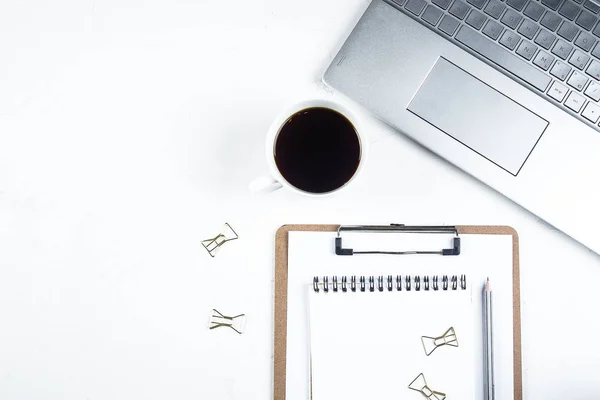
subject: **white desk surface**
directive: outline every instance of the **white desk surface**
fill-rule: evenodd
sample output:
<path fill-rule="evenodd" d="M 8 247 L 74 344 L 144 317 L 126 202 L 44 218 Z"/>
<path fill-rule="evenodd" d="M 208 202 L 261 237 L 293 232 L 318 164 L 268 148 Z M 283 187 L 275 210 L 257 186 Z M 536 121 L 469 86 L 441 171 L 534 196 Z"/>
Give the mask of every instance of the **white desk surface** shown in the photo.
<path fill-rule="evenodd" d="M 308 198 L 284 191 L 256 197 L 247 192 L 248 181 L 267 172 L 263 140 L 272 119 L 282 107 L 296 100 L 317 96 L 347 101 L 319 84 L 320 76 L 367 5 L 367 0 L 149 1 L 5 1 L 0 7 L 0 392 L 2 400 L 31 399 L 269 399 L 272 391 L 272 318 L 274 233 L 284 223 L 506 224 L 517 228 L 521 242 L 524 389 L 525 399 L 593 399 L 600 393 L 600 349 L 595 342 L 600 326 L 597 309 L 600 302 L 600 258 L 495 192 L 405 138 L 351 104 L 363 116 L 372 147 L 365 173 L 343 192 L 325 199 Z M 247 313 L 246 332 L 240 336 L 231 331 L 206 329 L 212 307 L 229 314 Z M 227 220 L 242 238 L 225 246 L 215 260 L 209 257 L 199 242 L 217 233 Z"/>

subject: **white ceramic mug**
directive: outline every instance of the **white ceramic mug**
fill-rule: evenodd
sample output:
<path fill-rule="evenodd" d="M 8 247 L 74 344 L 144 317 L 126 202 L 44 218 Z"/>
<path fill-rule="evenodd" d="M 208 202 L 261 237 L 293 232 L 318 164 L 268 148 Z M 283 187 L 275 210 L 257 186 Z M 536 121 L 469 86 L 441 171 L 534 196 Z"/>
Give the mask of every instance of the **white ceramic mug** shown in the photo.
<path fill-rule="evenodd" d="M 255 193 L 273 191 L 285 187 L 295 192 L 311 196 L 324 196 L 337 192 L 354 181 L 363 168 L 367 154 L 368 143 L 361 129 L 360 122 L 354 113 L 344 106 L 338 103 L 327 100 L 319 99 L 312 99 L 297 103 L 281 112 L 272 124 L 268 132 L 266 140 L 266 154 L 271 176 L 266 176 L 258 178 L 251 182 L 250 186 L 250 190 Z M 314 193 L 299 189 L 290 183 L 283 177 L 278 168 L 275 159 L 275 147 L 279 133 L 290 117 L 303 110 L 313 108 L 325 108 L 333 110 L 339 113 L 347 119 L 353 126 L 360 145 L 360 158 L 358 166 L 352 177 L 341 186 L 331 191 L 324 193 Z"/>

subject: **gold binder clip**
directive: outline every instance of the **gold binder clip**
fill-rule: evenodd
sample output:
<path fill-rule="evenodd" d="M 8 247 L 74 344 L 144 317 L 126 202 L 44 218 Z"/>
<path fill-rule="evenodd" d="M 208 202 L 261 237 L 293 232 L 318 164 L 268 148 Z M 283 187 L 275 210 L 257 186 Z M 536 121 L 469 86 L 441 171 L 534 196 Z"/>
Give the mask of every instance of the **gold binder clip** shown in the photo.
<path fill-rule="evenodd" d="M 222 232 L 213 238 L 205 240 L 201 242 L 203 246 L 208 252 L 213 258 L 223 244 L 229 241 L 238 239 L 239 237 L 232 227 L 227 223 L 225 223 Z"/>
<path fill-rule="evenodd" d="M 443 335 L 438 337 L 434 337 L 422 336 L 421 338 L 424 350 L 428 357 L 434 351 L 438 348 L 442 346 L 448 346 L 457 347 L 459 346 L 457 337 L 454 328 L 450 327 Z"/>
<path fill-rule="evenodd" d="M 209 329 L 213 329 L 221 327 L 229 327 L 235 331 L 239 334 L 243 333 L 244 324 L 245 320 L 245 314 L 240 314 L 232 317 L 226 316 L 221 313 L 217 310 L 213 308 L 213 314 L 210 319 L 209 325 Z"/>
<path fill-rule="evenodd" d="M 419 392 L 428 399 L 433 400 L 443 400 L 446 398 L 446 394 L 439 392 L 431 390 L 427 384 L 426 380 L 422 372 L 409 384 L 408 388 Z"/>

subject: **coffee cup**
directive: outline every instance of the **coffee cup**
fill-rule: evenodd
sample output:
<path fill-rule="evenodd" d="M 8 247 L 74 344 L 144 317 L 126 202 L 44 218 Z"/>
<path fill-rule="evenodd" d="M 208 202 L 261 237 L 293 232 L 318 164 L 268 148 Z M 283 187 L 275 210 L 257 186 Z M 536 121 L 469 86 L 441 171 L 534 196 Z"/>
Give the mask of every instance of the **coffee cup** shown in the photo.
<path fill-rule="evenodd" d="M 355 114 L 343 105 L 328 100 L 316 99 L 299 102 L 283 110 L 271 125 L 266 138 L 266 156 L 271 176 L 257 178 L 249 185 L 252 192 L 267 192 L 285 188 L 308 196 L 324 196 L 337 192 L 352 183 L 363 168 L 367 151 L 367 142 L 360 130 L 359 121 Z"/>

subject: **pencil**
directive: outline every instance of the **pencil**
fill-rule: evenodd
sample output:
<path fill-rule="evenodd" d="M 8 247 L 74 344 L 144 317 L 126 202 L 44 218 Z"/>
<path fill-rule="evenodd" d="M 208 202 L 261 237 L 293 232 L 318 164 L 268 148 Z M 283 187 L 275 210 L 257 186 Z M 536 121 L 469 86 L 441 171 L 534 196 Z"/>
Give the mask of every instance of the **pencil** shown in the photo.
<path fill-rule="evenodd" d="M 485 346 L 484 353 L 484 366 L 485 370 L 484 393 L 484 400 L 495 400 L 495 388 L 493 368 L 493 339 L 492 316 L 492 292 L 489 278 L 487 278 L 484 288 L 484 342 Z"/>

